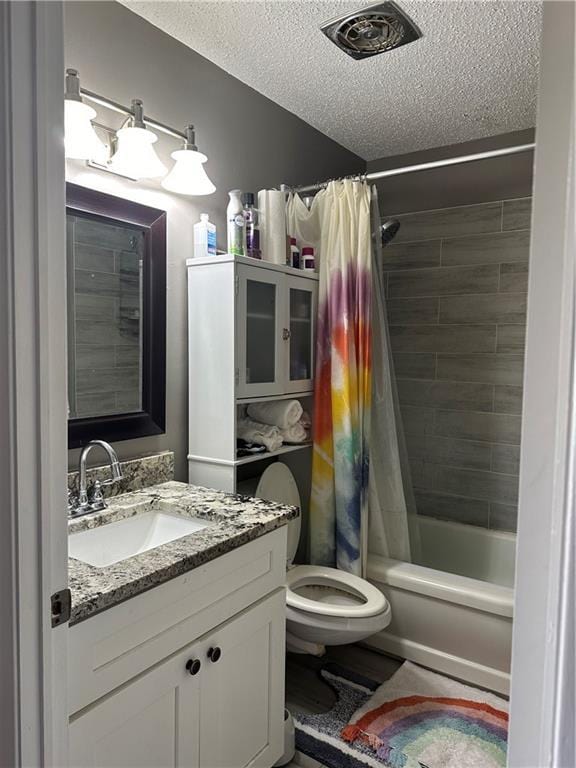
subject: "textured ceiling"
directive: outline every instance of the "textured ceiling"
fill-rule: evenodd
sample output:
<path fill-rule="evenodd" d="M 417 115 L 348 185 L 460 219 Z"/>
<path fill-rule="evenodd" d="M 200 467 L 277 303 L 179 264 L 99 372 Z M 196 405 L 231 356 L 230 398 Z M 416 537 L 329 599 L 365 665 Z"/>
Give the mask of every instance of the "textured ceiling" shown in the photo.
<path fill-rule="evenodd" d="M 399 0 L 402 7 L 422 30 L 424 38 L 391 52 L 362 61 L 354 61 L 331 43 L 319 30 L 319 25 L 332 17 L 367 6 L 370 2 L 283 0 L 160 2 L 121 0 L 128 8 L 367 160 L 524 129 L 535 125 L 541 6 L 536 0 Z"/>

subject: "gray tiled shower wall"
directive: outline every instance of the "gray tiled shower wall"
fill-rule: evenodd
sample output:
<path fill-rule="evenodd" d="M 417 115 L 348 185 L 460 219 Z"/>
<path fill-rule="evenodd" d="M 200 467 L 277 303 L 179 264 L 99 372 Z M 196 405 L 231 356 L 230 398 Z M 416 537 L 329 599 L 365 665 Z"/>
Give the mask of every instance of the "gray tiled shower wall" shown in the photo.
<path fill-rule="evenodd" d="M 516 530 L 524 352 L 531 203 L 530 197 L 400 215 L 401 228 L 394 242 L 383 250 L 390 334 L 414 491 L 419 514 L 503 530 Z"/>
<path fill-rule="evenodd" d="M 72 416 L 84 417 L 139 410 L 141 406 L 141 285 L 140 266 L 143 244 L 143 234 L 133 229 L 67 215 L 68 277 L 69 281 L 68 310 L 69 403 Z"/>

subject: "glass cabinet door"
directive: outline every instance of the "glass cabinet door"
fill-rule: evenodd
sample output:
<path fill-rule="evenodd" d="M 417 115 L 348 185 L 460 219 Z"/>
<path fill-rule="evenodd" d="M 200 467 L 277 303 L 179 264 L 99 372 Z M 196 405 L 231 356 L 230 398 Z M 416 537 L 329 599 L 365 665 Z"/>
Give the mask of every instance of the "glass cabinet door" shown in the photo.
<path fill-rule="evenodd" d="M 288 332 L 284 334 L 288 341 L 287 368 L 287 382 L 285 388 L 287 392 L 298 392 L 312 390 L 315 334 L 316 294 L 317 282 L 312 280 L 290 275 L 286 277 L 287 283 L 287 288 Z"/>
<path fill-rule="evenodd" d="M 280 394 L 283 389 L 281 367 L 282 363 L 281 348 L 282 341 L 281 320 L 283 312 L 282 273 L 244 265 L 238 265 L 238 317 L 237 358 L 238 362 L 237 381 L 237 396 L 266 395 Z"/>

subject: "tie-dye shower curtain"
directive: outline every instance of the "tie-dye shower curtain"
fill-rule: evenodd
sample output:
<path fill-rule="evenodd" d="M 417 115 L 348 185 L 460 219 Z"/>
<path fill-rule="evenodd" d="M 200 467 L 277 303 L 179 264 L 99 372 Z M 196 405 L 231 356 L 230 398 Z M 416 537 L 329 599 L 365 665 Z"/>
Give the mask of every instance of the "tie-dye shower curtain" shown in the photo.
<path fill-rule="evenodd" d="M 384 263 L 381 236 L 381 222 L 377 191 L 372 187 L 373 279 L 372 310 L 372 378 L 369 496 L 369 553 L 408 562 L 419 562 L 420 544 L 416 508 L 396 384 L 387 317 L 383 267 Z"/>
<path fill-rule="evenodd" d="M 347 181 L 331 182 L 315 202 L 316 210 L 311 214 L 320 218 L 320 270 L 315 382 L 314 442 L 310 518 L 310 554 L 312 563 L 334 566 L 362 576 L 368 511 L 368 445 L 371 393 L 371 248 L 370 191 L 366 183 Z"/>

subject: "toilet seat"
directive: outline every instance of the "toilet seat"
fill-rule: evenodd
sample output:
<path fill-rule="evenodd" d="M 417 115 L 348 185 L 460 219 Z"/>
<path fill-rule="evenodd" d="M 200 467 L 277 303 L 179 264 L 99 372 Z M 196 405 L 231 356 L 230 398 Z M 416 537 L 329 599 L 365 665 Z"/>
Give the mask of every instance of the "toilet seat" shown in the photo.
<path fill-rule="evenodd" d="M 300 565 L 292 568 L 287 572 L 287 605 L 292 608 L 316 615 L 349 618 L 365 618 L 375 616 L 388 610 L 388 603 L 382 592 L 363 579 L 347 572 L 328 567 Z M 296 590 L 307 587 L 318 587 L 326 590 L 321 599 L 311 599 L 297 592 Z M 342 597 L 342 592 L 362 602 L 355 605 L 349 602 L 343 604 L 337 600 Z M 334 600 L 329 599 L 331 588 L 334 594 Z"/>
<path fill-rule="evenodd" d="M 314 653 L 320 655 L 327 646 L 349 644 L 361 641 L 385 629 L 391 622 L 391 607 L 382 592 L 365 580 L 344 571 L 322 566 L 292 565 L 300 537 L 300 517 L 290 519 L 287 525 L 286 622 L 288 649 L 298 653 Z M 279 461 L 266 468 L 259 481 L 255 493 L 257 497 L 300 508 L 300 497 L 294 477 L 286 465 Z"/>

